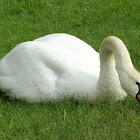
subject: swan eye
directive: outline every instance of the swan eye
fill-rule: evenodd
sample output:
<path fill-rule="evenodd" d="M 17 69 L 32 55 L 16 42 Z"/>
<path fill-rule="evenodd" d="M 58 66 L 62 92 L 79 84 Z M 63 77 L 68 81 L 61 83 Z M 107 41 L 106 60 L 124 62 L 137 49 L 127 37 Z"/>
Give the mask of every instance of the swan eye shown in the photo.
<path fill-rule="evenodd" d="M 138 85 L 140 85 L 140 83 L 138 82 L 135 83 Z"/>

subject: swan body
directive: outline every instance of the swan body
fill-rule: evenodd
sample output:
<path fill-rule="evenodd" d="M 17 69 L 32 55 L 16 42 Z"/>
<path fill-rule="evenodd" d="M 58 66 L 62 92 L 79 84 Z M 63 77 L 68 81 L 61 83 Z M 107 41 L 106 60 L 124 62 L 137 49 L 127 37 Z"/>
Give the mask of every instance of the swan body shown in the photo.
<path fill-rule="evenodd" d="M 54 100 L 58 99 L 66 95 L 74 96 L 75 98 L 82 97 L 87 97 L 91 102 L 98 97 L 102 97 L 102 99 L 106 97 L 112 97 L 116 99 L 122 99 L 127 96 L 126 91 L 133 95 L 137 93 L 139 87 L 135 85 L 135 81 L 140 82 L 140 77 L 139 72 L 136 71 L 133 66 L 128 52 L 125 46 L 121 40 L 116 37 L 109 37 L 103 41 L 101 45 L 100 54 L 100 61 L 99 58 L 99 54 L 86 43 L 79 39 L 73 36 L 66 34 L 52 34 L 37 39 L 33 41 L 24 42 L 18 45 L 3 58 L 0 62 L 0 90 L 10 96 L 18 99 L 25 100 L 29 102 L 40 102 Z M 122 63 L 124 63 L 127 61 L 128 65 L 124 69 L 124 64 L 121 64 L 123 60 L 118 54 L 121 54 L 120 45 L 126 54 L 127 60 Z M 128 72 L 128 67 L 134 72 Z M 115 60 L 114 54 L 118 55 Z M 128 83 L 129 87 L 126 87 Z"/>

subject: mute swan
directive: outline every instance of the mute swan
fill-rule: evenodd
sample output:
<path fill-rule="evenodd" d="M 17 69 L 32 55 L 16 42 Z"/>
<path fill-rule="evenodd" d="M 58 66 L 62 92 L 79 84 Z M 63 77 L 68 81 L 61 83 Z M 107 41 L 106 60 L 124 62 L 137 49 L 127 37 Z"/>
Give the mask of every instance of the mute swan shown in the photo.
<path fill-rule="evenodd" d="M 24 42 L 18 45 L 3 58 L 0 62 L 0 90 L 10 96 L 18 99 L 25 100 L 29 102 L 41 102 L 45 101 L 54 100 L 63 97 L 63 95 L 71 95 L 76 98 L 81 97 L 87 97 L 91 102 L 98 97 L 100 97 L 103 99 L 107 97 L 112 98 L 112 97 L 117 100 L 122 99 L 127 96 L 126 92 L 135 97 L 137 93 L 137 99 L 139 102 L 139 90 L 140 76 L 139 72 L 135 70 L 132 63 L 128 52 L 123 42 L 119 38 L 111 36 L 105 39 L 102 43 L 100 49 L 100 61 L 99 58 L 99 54 L 87 44 L 81 40 L 71 35 L 65 34 L 52 34 L 37 39 L 33 41 Z"/>

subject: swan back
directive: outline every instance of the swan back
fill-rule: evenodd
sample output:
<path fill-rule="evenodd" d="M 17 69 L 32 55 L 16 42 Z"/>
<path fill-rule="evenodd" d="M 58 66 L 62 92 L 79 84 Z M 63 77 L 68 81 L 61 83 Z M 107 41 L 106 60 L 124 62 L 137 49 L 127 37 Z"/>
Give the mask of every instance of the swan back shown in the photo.
<path fill-rule="evenodd" d="M 1 90 L 9 95 L 18 99 L 26 100 L 30 102 L 41 102 L 46 100 L 50 100 L 57 99 L 65 95 L 75 95 L 75 97 L 82 96 L 86 97 L 88 96 L 90 100 L 92 97 L 96 97 L 96 84 L 98 80 L 100 67 L 99 66 L 99 57 L 98 53 L 87 44 L 83 41 L 73 36 L 65 34 L 51 34 L 53 35 L 48 35 L 41 38 L 35 40 L 22 43 L 18 45 L 5 56 L 0 62 L 0 90 Z"/>

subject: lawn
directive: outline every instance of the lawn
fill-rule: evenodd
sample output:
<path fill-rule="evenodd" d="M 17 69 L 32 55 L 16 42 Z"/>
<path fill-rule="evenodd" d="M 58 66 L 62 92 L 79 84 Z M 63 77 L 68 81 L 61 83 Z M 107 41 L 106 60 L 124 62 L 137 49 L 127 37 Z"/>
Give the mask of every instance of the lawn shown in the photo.
<path fill-rule="evenodd" d="M 102 40 L 108 36 L 113 35 L 117 36 L 123 40 L 129 50 L 135 68 L 140 71 L 140 53 L 139 49 L 140 35 L 140 0 L 116 0 L 112 1 L 110 0 L 106 1 L 100 0 L 68 0 L 70 1 L 62 0 L 11 0 L 0 0 L 0 59 L 19 43 L 30 40 L 33 40 L 37 38 L 48 34 L 61 32 L 71 34 L 83 40 L 93 47 L 94 49 L 98 51 Z M 78 103 L 72 98 L 64 99 L 61 101 L 52 103 L 36 104 L 31 104 L 19 101 L 10 101 L 1 96 L 0 101 L 0 140 L 75 140 L 136 140 L 140 139 L 140 106 L 134 98 L 128 96 L 124 101 L 108 101 L 104 102 L 98 101 L 92 104 L 91 104 L 85 99 L 81 99 Z"/>

